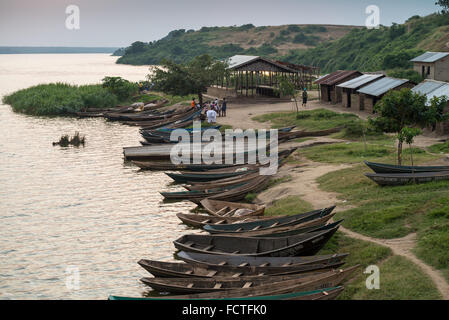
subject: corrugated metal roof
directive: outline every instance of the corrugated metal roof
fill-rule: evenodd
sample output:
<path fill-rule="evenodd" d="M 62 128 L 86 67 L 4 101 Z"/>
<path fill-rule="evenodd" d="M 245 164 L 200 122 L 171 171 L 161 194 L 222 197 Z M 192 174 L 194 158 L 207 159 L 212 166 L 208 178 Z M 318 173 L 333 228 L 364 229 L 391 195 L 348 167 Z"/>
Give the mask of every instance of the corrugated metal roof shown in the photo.
<path fill-rule="evenodd" d="M 437 61 L 449 55 L 449 52 L 426 52 L 426 53 L 411 60 L 413 62 L 419 62 L 432 63 Z"/>
<path fill-rule="evenodd" d="M 377 79 L 384 77 L 384 75 L 380 74 L 365 74 L 361 76 L 343 83 L 339 85 L 336 86 L 349 89 L 357 89 L 368 83 L 369 83 Z"/>
<path fill-rule="evenodd" d="M 433 80 L 425 80 L 425 81 L 419 84 L 413 88 L 412 89 L 413 92 L 426 95 L 437 89 L 442 86 L 446 84 L 445 82 L 441 82 Z"/>
<path fill-rule="evenodd" d="M 449 83 L 447 83 L 435 90 L 428 94 L 427 93 L 428 104 L 430 104 L 430 101 L 435 97 L 441 97 L 446 96 L 449 100 Z"/>
<path fill-rule="evenodd" d="M 403 79 L 399 79 L 387 77 L 380 79 L 371 84 L 368 85 L 357 91 L 361 93 L 377 97 L 382 95 L 391 90 L 408 82 L 409 82 L 409 80 Z"/>
<path fill-rule="evenodd" d="M 341 70 L 334 72 L 320 79 L 315 81 L 316 84 L 324 85 L 328 85 L 331 86 L 339 83 L 339 82 L 343 81 L 347 78 L 355 74 L 359 74 L 362 75 L 359 71 L 355 71 L 353 70 L 349 71 L 345 70 Z"/>
<path fill-rule="evenodd" d="M 260 58 L 259 56 L 240 55 L 236 55 L 227 59 L 227 62 L 229 66 L 229 68 L 234 68 Z"/>

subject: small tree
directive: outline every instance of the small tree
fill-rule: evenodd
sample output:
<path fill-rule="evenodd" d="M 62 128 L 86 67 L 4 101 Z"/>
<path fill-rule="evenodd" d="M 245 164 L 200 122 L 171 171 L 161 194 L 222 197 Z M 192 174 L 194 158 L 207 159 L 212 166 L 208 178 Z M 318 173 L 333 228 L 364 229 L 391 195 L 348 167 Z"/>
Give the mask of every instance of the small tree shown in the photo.
<path fill-rule="evenodd" d="M 438 0 L 435 4 L 443 8 L 442 12 L 445 14 L 449 13 L 449 0 Z"/>
<path fill-rule="evenodd" d="M 161 67 L 155 67 L 152 74 L 148 76 L 149 81 L 153 83 L 155 91 L 156 89 L 168 94 L 183 96 L 197 93 L 201 106 L 203 102 L 203 93 L 207 91 L 207 87 L 211 86 L 217 79 L 220 79 L 227 74 L 227 64 L 219 61 L 214 60 L 210 55 L 202 55 L 195 58 L 190 62 L 186 64 L 180 64 L 167 60 L 163 60 Z"/>
<path fill-rule="evenodd" d="M 414 138 L 419 135 L 423 133 L 422 132 L 419 128 L 414 128 L 404 127 L 398 135 L 398 140 L 404 142 L 406 142 L 409 146 L 411 161 L 412 166 L 414 165 L 413 154 L 413 150 L 412 145 L 414 141 Z"/>
<path fill-rule="evenodd" d="M 278 88 L 279 93 L 283 96 L 291 96 L 294 100 L 297 114 L 299 111 L 299 109 L 297 97 L 297 93 L 295 85 L 291 80 L 285 77 L 280 78 L 279 86 L 279 90 Z"/>
<path fill-rule="evenodd" d="M 404 140 L 400 134 L 405 127 L 435 127 L 436 123 L 447 119 L 448 115 L 443 112 L 445 104 L 445 99 L 440 99 L 436 98 L 432 100 L 430 106 L 426 106 L 427 100 L 425 95 L 414 93 L 409 89 L 405 88 L 399 91 L 392 91 L 385 95 L 379 103 L 373 108 L 380 116 L 374 119 L 370 119 L 370 123 L 376 128 L 385 132 L 396 133 L 398 138 L 398 145 L 397 149 L 398 157 L 398 164 L 402 165 L 402 152 Z"/>

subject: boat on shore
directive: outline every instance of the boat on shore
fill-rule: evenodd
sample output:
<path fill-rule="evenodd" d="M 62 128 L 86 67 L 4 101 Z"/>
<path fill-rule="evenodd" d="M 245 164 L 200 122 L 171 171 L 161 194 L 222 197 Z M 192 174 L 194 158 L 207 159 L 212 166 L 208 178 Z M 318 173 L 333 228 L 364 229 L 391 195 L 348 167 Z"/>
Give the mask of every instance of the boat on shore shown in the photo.
<path fill-rule="evenodd" d="M 431 172 L 409 173 L 395 173 L 375 174 L 367 173 L 364 175 L 381 186 L 398 186 L 412 184 L 418 184 L 437 181 L 449 181 L 449 171 L 443 171 L 441 172 Z"/>
<path fill-rule="evenodd" d="M 238 266 L 197 266 L 184 263 L 169 262 L 141 259 L 138 263 L 139 265 L 154 276 L 164 278 L 194 278 L 237 279 L 241 277 L 252 277 L 256 278 L 261 276 L 274 275 L 304 274 L 308 275 L 331 270 L 340 267 L 345 262 L 337 261 L 331 264 L 319 264 L 321 263 L 302 265 L 280 266 L 264 266 L 260 267 Z"/>
<path fill-rule="evenodd" d="M 308 233 L 294 236 L 278 238 L 256 238 L 241 236 L 196 235 L 185 235 L 174 241 L 175 247 L 180 251 L 238 256 L 267 256 L 276 257 L 299 256 L 308 256 L 316 254 L 322 248 L 338 229 L 339 225 L 329 230 Z"/>
<path fill-rule="evenodd" d="M 244 203 L 238 203 L 226 201 L 214 200 L 206 198 L 206 199 L 200 201 L 201 206 L 210 214 L 215 216 L 219 215 L 220 216 L 262 216 L 265 210 L 265 206 L 261 205 Z M 239 210 L 245 210 L 244 215 L 243 213 L 239 214 Z"/>
<path fill-rule="evenodd" d="M 312 301 L 317 300 L 332 300 L 338 297 L 343 291 L 345 287 L 339 286 L 338 287 L 328 288 L 311 291 L 298 292 L 294 292 L 285 294 L 273 295 L 251 297 L 235 298 L 225 298 L 221 299 L 217 298 L 213 299 L 201 298 L 193 298 L 188 300 L 234 300 L 247 300 L 251 301 L 266 300 L 308 300 Z M 146 301 L 169 300 L 178 300 L 179 298 L 174 297 L 174 299 L 169 296 L 165 298 L 139 298 L 116 296 L 111 295 L 108 299 L 113 301 L 117 300 L 118 301 Z"/>
<path fill-rule="evenodd" d="M 295 265 L 318 264 L 333 264 L 337 262 L 340 262 L 350 254 L 345 253 L 339 254 L 321 255 L 297 257 L 257 257 L 237 256 L 217 255 L 181 251 L 176 254 L 176 257 L 192 265 L 203 266 L 221 266 L 225 265 L 234 266 L 251 266 L 255 267 L 264 266 L 286 266 Z"/>
<path fill-rule="evenodd" d="M 388 164 L 384 164 L 365 161 L 364 163 L 376 173 L 380 174 L 401 173 L 420 173 L 441 172 L 449 172 L 449 166 L 403 166 Z"/>
<path fill-rule="evenodd" d="M 298 214 L 279 217 L 274 217 L 266 219 L 260 221 L 237 223 L 230 225 L 208 225 L 204 227 L 204 230 L 212 234 L 217 234 L 224 233 L 231 234 L 229 233 L 240 234 L 246 234 L 246 232 L 257 231 L 261 231 L 265 229 L 284 227 L 301 224 L 318 218 L 322 218 L 328 216 L 332 213 L 335 208 L 335 206 L 331 207 Z"/>

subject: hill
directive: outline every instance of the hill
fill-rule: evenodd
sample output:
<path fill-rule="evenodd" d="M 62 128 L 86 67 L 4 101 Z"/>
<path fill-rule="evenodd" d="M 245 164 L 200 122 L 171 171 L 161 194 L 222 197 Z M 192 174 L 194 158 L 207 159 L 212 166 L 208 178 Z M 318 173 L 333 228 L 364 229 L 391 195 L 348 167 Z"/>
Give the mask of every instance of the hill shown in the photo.
<path fill-rule="evenodd" d="M 298 25 L 264 26 L 256 27 L 251 24 L 227 27 L 204 27 L 197 31 L 181 29 L 170 32 L 166 37 L 150 43 L 136 42 L 126 49 L 117 50 L 114 55 L 124 54 L 116 63 L 139 65 L 146 64 L 159 64 L 162 59 L 166 58 L 178 62 L 186 62 L 201 54 L 209 54 L 217 58 L 226 58 L 236 54 L 260 55 L 268 57 L 275 57 L 286 55 L 292 50 L 303 50 L 313 48 L 318 45 L 330 42 L 341 38 L 354 29 L 358 29 L 362 27 L 352 26 L 318 25 Z"/>
<path fill-rule="evenodd" d="M 394 24 L 390 27 L 383 26 L 379 29 L 354 29 L 346 35 L 335 41 L 320 44 L 316 47 L 308 50 L 292 50 L 282 58 L 288 62 L 319 66 L 323 74 L 342 69 L 355 69 L 368 72 L 382 70 L 403 69 L 410 69 L 412 66 L 409 60 L 426 51 L 449 51 L 449 15 L 434 14 L 426 17 L 414 16 L 403 24 Z M 407 73 L 396 72 L 396 76 Z"/>

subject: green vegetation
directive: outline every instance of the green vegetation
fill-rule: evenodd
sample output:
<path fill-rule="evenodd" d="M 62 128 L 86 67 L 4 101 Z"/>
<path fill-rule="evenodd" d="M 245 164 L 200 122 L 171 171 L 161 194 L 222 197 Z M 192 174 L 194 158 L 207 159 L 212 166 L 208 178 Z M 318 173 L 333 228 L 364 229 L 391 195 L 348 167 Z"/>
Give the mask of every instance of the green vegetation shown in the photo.
<path fill-rule="evenodd" d="M 12 109 L 17 112 L 40 116 L 49 115 L 65 115 L 80 111 L 86 108 L 103 108 L 112 107 L 126 100 L 130 99 L 135 92 L 137 92 L 137 87 L 125 80 L 117 78 L 106 78 L 106 86 L 100 85 L 88 85 L 78 86 L 61 83 L 43 84 L 20 90 L 4 97 L 3 103 L 11 105 Z M 111 79 L 115 79 L 116 86 L 112 89 L 111 85 Z M 126 89 L 119 89 L 124 86 Z"/>
<path fill-rule="evenodd" d="M 354 266 L 360 264 L 361 266 L 353 275 L 350 281 L 346 282 L 344 292 L 339 296 L 338 300 L 410 300 L 441 299 L 441 296 L 429 277 L 422 272 L 420 268 L 403 257 L 392 255 L 391 250 L 385 247 L 363 241 L 353 239 L 346 236 L 342 232 L 337 232 L 320 252 L 319 254 L 346 253 L 350 253 L 346 259 L 346 263 L 344 267 Z M 375 265 L 379 267 L 380 273 L 380 290 L 368 290 L 366 287 L 366 280 L 369 275 L 363 273 L 366 267 L 371 265 Z"/>
<path fill-rule="evenodd" d="M 258 55 L 272 58 L 288 54 L 288 49 L 298 49 L 306 46 L 311 47 L 329 41 L 329 34 L 335 39 L 357 27 L 347 26 L 300 26 L 296 25 L 280 26 L 268 26 L 254 27 L 251 23 L 241 26 L 219 27 L 204 27 L 197 31 L 181 29 L 172 31 L 165 37 L 157 41 L 146 43 L 137 40 L 128 48 L 117 50 L 116 55 L 123 55 L 118 59 L 117 63 L 140 65 L 146 64 L 151 65 L 159 65 L 163 59 L 168 59 L 177 63 L 185 63 L 200 55 L 207 54 L 218 59 L 224 59 L 237 54 Z M 303 34 L 302 38 L 294 38 L 298 32 Z"/>
<path fill-rule="evenodd" d="M 391 77 L 402 79 L 406 79 L 411 81 L 417 84 L 422 82 L 424 79 L 421 74 L 412 69 L 405 69 L 407 70 L 401 69 L 395 69 L 388 71 L 387 74 L 390 78 Z"/>
<path fill-rule="evenodd" d="M 305 201 L 298 196 L 289 196 L 276 201 L 270 206 L 265 210 L 265 215 L 269 216 L 286 215 L 292 215 L 313 210 L 311 204 Z"/>
<path fill-rule="evenodd" d="M 406 88 L 399 91 L 391 91 L 384 96 L 381 101 L 378 102 L 374 108 L 380 116 L 370 120 L 371 125 L 381 131 L 396 134 L 398 141 L 398 156 L 397 161 L 400 166 L 402 163 L 402 157 L 403 143 L 406 142 L 410 145 L 413 141 L 413 138 L 421 132 L 409 127 L 419 126 L 423 128 L 435 126 L 437 122 L 443 121 L 447 119 L 449 115 L 444 113 L 444 108 L 448 101 L 444 98 L 434 98 L 431 102 L 430 106 L 427 105 L 427 99 L 425 95 L 421 95 L 417 93 L 413 93 L 410 89 Z"/>
<path fill-rule="evenodd" d="M 446 141 L 446 142 L 438 144 L 432 145 L 432 146 L 428 148 L 430 152 L 437 153 L 449 153 L 449 141 Z"/>
<path fill-rule="evenodd" d="M 215 60 L 210 55 L 203 55 L 195 58 L 187 64 L 180 64 L 167 60 L 163 60 L 162 65 L 163 68 L 154 68 L 154 72 L 149 76 L 149 80 L 153 83 L 155 90 L 159 90 L 167 94 L 176 95 L 184 95 L 195 94 L 198 96 L 200 105 L 203 105 L 203 93 L 207 91 L 207 87 L 211 85 L 216 81 L 217 77 L 223 77 L 226 73 L 226 64 Z"/>
<path fill-rule="evenodd" d="M 323 74 L 343 69 L 351 70 L 372 71 L 395 69 L 411 69 L 412 65 L 409 60 L 426 51 L 446 51 L 445 44 L 448 40 L 448 31 L 449 19 L 443 14 L 434 14 L 426 17 L 414 17 L 410 19 L 403 25 L 394 24 L 390 27 L 383 26 L 379 29 L 370 30 L 365 28 L 355 29 L 343 37 L 335 41 L 323 42 L 316 47 L 308 50 L 291 50 L 289 54 L 284 56 L 283 60 L 296 63 L 319 66 Z"/>

